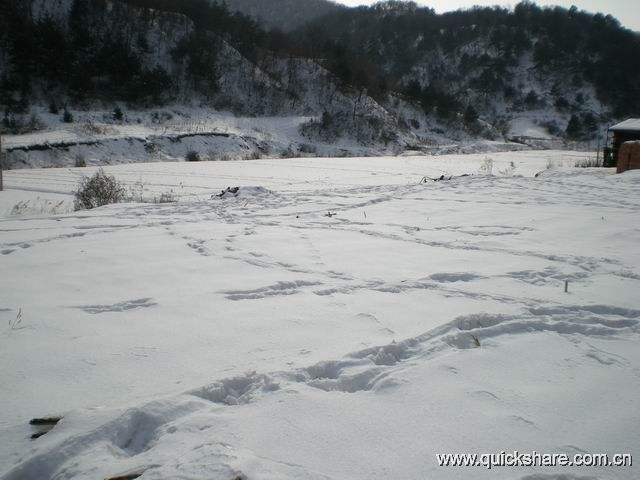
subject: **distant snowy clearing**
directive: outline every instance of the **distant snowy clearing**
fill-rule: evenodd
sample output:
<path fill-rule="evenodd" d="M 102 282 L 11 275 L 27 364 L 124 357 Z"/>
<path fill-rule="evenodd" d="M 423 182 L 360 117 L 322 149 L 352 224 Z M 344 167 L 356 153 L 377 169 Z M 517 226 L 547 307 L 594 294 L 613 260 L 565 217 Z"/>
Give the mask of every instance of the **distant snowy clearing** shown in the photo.
<path fill-rule="evenodd" d="M 633 454 L 640 459 L 640 202 L 640 170 L 615 175 L 613 170 L 571 168 L 590 155 L 576 152 L 526 152 L 461 156 L 275 160 L 120 165 L 104 169 L 148 197 L 172 191 L 178 202 L 121 204 L 72 213 L 72 192 L 82 174 L 92 174 L 96 168 L 5 171 L 6 192 L 0 192 L 0 413 L 0 480 L 101 479 L 138 474 L 141 480 L 394 479 L 623 480 L 640 478 L 638 461 L 631 467 L 439 467 L 435 454 L 520 452 Z M 29 418 L 63 416 L 50 432 L 33 441 Z M 216 197 L 226 187 L 241 187 L 237 194 Z"/>

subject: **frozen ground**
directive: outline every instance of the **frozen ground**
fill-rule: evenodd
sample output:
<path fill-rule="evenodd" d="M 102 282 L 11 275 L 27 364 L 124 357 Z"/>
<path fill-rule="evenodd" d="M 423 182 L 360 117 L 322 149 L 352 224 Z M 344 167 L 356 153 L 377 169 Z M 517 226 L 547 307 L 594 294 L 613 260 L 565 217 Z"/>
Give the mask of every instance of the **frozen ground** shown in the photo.
<path fill-rule="evenodd" d="M 92 168 L 7 171 L 8 191 L 0 193 L 0 341 L 0 479 L 97 479 L 138 472 L 147 479 L 485 479 L 570 480 L 639 478 L 639 467 L 577 468 L 438 468 L 436 453 L 496 453 L 513 450 L 552 453 L 640 453 L 640 336 L 640 250 L 640 171 L 616 175 L 611 170 L 569 168 L 586 154 L 566 152 L 492 153 L 494 176 L 478 175 L 487 155 L 470 156 L 283 160 L 109 166 L 108 171 L 148 195 L 173 190 L 180 201 L 172 204 L 123 204 L 85 212 L 49 215 L 50 206 L 64 212 L 79 176 Z M 32 442 L 27 419 L 51 415 L 65 417 L 50 433 Z M 242 186 L 239 197 L 210 198 L 226 186 Z M 420 184 L 423 176 L 473 174 L 473 176 Z M 11 327 L 21 308 L 21 323 Z"/>

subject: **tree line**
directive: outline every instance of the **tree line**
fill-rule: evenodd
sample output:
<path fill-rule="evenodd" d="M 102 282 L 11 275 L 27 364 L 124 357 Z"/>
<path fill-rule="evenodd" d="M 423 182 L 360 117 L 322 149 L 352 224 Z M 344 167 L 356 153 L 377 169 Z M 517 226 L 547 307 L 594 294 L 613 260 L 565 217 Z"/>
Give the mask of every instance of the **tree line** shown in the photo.
<path fill-rule="evenodd" d="M 529 2 L 519 3 L 513 10 L 497 7 L 473 9 L 440 14 L 411 2 L 391 0 L 368 7 L 331 9 L 329 13 L 286 34 L 276 28 L 266 30 L 250 17 L 230 10 L 224 1 L 189 0 L 74 0 L 65 23 L 50 16 L 34 16 L 31 0 L 4 0 L 0 15 L 0 102 L 6 111 L 20 112 L 39 89 L 56 98 L 68 98 L 76 102 L 98 99 L 109 101 L 115 99 L 138 104 L 159 104 L 170 100 L 183 83 L 209 97 L 218 89 L 218 57 L 224 41 L 254 63 L 264 56 L 305 57 L 320 63 L 341 81 L 382 100 L 389 91 L 401 92 L 421 105 L 427 113 L 436 112 L 444 117 L 467 108 L 461 93 L 450 88 L 451 83 L 461 82 L 486 96 L 500 94 L 507 102 L 517 95 L 510 74 L 524 55 L 531 56 L 539 72 L 567 72 L 566 81 L 578 85 L 589 81 L 616 116 L 640 114 L 640 36 L 622 27 L 614 17 L 561 8 L 543 8 Z M 186 16 L 195 28 L 172 47 L 170 64 L 151 61 L 153 48 L 147 35 L 159 15 L 168 13 Z M 486 53 L 458 53 L 482 39 Z M 443 58 L 456 58 L 454 69 L 430 61 L 436 54 Z M 523 104 L 535 106 L 536 92 L 522 92 Z M 428 64 L 426 80 L 413 75 L 417 66 Z M 555 100 L 559 109 L 563 107 L 563 98 Z"/>

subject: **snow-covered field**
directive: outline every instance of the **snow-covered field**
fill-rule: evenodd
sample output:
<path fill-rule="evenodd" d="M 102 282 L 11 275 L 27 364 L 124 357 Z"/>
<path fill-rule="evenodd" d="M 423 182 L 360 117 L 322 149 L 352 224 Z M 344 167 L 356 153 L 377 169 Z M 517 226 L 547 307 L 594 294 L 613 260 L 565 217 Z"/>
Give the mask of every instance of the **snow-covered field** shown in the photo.
<path fill-rule="evenodd" d="M 487 155 L 350 159 L 306 159 L 229 162 L 136 164 L 108 167 L 106 171 L 149 197 L 173 190 L 177 204 L 124 204 L 73 213 L 70 194 L 80 177 L 94 168 L 5 171 L 6 192 L 0 192 L 0 462 L 0 479 L 99 479 L 144 472 L 140 479 L 518 479 L 536 480 L 639 479 L 639 467 L 494 467 L 438 467 L 435 454 L 518 452 L 640 454 L 640 171 L 616 175 L 609 169 L 570 168 L 588 154 L 569 152 L 491 153 L 493 175 L 488 175 Z M 52 432 L 31 441 L 30 417 L 63 416 Z M 229 185 L 242 187 L 238 197 L 210 197 Z M 464 174 L 449 181 L 420 183 L 421 178 Z"/>

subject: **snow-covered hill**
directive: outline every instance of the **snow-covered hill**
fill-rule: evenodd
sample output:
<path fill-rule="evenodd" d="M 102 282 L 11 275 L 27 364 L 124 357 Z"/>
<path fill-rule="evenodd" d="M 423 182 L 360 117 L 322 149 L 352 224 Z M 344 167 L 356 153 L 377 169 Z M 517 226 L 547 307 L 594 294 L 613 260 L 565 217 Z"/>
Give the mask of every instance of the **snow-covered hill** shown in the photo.
<path fill-rule="evenodd" d="M 639 467 L 438 467 L 436 454 L 513 452 L 637 454 L 640 445 L 639 418 L 640 312 L 637 295 L 640 278 L 637 221 L 640 207 L 638 171 L 617 175 L 610 169 L 578 169 L 571 166 L 588 155 L 572 152 L 519 152 L 469 156 L 411 157 L 140 164 L 107 167 L 107 172 L 148 195 L 173 190 L 179 202 L 164 204 L 120 204 L 89 211 L 51 215 L 45 212 L 69 198 L 80 173 L 96 169 L 36 169 L 4 172 L 7 191 L 0 193 L 0 324 L 5 326 L 0 335 L 0 479 L 5 480 L 78 480 L 142 475 L 140 479 L 340 479 L 403 478 L 539 480 L 634 479 Z M 30 417 L 63 416 L 50 433 L 31 441 Z M 241 186 L 238 196 L 214 197 L 226 186 Z M 427 179 L 460 174 L 474 174 L 438 182 Z"/>
<path fill-rule="evenodd" d="M 522 4 L 512 13 L 502 10 L 476 10 L 441 16 L 413 5 L 389 2 L 367 9 L 329 8 L 330 14 L 287 36 L 263 31 L 248 18 L 230 13 L 224 6 L 194 0 L 183 4 L 150 0 L 111 0 L 88 7 L 87 0 L 13 0 L 0 16 L 0 104 L 4 110 L 0 131 L 9 135 L 8 168 L 184 159 L 186 152 L 195 151 L 204 159 L 234 159 L 263 157 L 385 155 L 414 151 L 428 152 L 498 150 L 524 148 L 577 148 L 568 144 L 568 137 L 597 145 L 616 108 L 611 99 L 634 95 L 626 84 L 604 93 L 595 73 L 605 55 L 595 53 L 579 61 L 562 52 L 552 29 L 540 29 L 519 17 L 550 14 Z M 594 29 L 616 28 L 610 21 L 558 9 L 556 18 L 576 28 L 588 21 Z M 115 108 L 125 112 L 123 118 L 113 118 Z M 592 42 L 595 32 L 579 40 Z M 483 24 L 470 24 L 478 16 Z"/>

